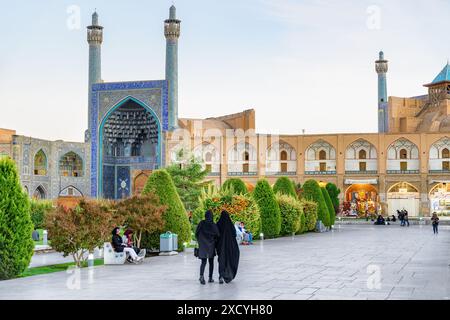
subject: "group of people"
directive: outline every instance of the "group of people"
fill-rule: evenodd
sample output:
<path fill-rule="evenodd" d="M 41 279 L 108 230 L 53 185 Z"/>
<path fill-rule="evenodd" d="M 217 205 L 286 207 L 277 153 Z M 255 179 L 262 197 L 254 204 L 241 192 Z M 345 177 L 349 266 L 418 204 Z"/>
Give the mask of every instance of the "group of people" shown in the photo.
<path fill-rule="evenodd" d="M 218 258 L 219 272 L 219 284 L 231 282 L 236 276 L 238 268 L 240 253 L 237 238 L 237 231 L 243 232 L 237 226 L 233 224 L 228 212 L 222 211 L 218 222 L 214 224 L 213 217 L 213 213 L 208 210 L 205 214 L 205 219 L 198 224 L 195 235 L 198 243 L 198 247 L 196 255 L 201 261 L 200 272 L 200 276 L 199 280 L 202 285 L 206 284 L 204 273 L 207 261 L 209 265 L 209 276 L 208 283 L 214 282 L 213 276 L 214 266 L 214 258 L 217 254 Z"/>
<path fill-rule="evenodd" d="M 146 253 L 146 249 L 140 249 L 133 245 L 133 241 L 132 236 L 133 232 L 131 229 L 127 229 L 121 237 L 120 234 L 120 227 L 115 227 L 112 232 L 112 239 L 111 243 L 113 247 L 116 252 L 125 252 L 127 256 L 127 261 L 130 263 L 137 263 L 141 262 L 144 258 Z"/>
<path fill-rule="evenodd" d="M 245 226 L 243 222 L 236 221 L 238 222 L 235 223 L 236 235 L 238 236 L 236 236 L 238 243 L 239 243 L 243 245 L 248 245 L 253 244 L 253 237 L 252 233 L 245 229 Z"/>
<path fill-rule="evenodd" d="M 402 210 L 397 210 L 398 219 L 400 220 L 400 226 L 405 226 L 406 224 L 409 228 L 410 222 L 409 224 L 408 211 L 404 209 Z"/>

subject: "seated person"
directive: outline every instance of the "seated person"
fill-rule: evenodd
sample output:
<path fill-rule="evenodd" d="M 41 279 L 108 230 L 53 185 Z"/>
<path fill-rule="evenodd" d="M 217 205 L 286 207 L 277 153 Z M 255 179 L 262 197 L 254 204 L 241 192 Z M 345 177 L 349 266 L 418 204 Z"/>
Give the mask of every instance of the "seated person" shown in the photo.
<path fill-rule="evenodd" d="M 243 233 L 244 239 L 243 244 L 252 244 L 252 233 L 248 232 L 245 228 L 245 226 L 243 222 L 241 222 L 240 225 L 240 229 Z"/>
<path fill-rule="evenodd" d="M 396 222 L 397 219 L 396 219 L 395 215 L 392 215 L 392 219 L 391 220 L 392 222 Z"/>
<path fill-rule="evenodd" d="M 385 225 L 385 219 L 380 215 L 378 215 L 378 217 L 374 224 L 377 225 Z"/>
<path fill-rule="evenodd" d="M 238 220 L 235 224 L 236 234 L 236 239 L 238 243 L 239 244 L 243 243 L 244 239 L 244 235 L 240 227 L 240 223 Z"/>
<path fill-rule="evenodd" d="M 139 257 L 145 257 L 146 251 L 145 249 L 141 249 L 137 247 L 133 246 L 133 241 L 132 237 L 133 233 L 133 230 L 129 229 L 127 229 L 124 233 L 123 238 L 122 236 L 123 243 L 124 243 L 126 247 L 133 248 L 136 253 L 137 253 Z M 129 258 L 129 262 L 132 262 L 130 256 Z"/>
<path fill-rule="evenodd" d="M 112 232 L 112 240 L 111 242 L 113 247 L 116 252 L 125 252 L 131 259 L 130 261 L 135 262 L 133 263 L 140 262 L 143 258 L 144 257 L 139 257 L 136 253 L 134 249 L 126 246 L 123 242 L 123 241 L 122 237 L 118 234 L 120 233 L 120 229 L 119 227 L 115 227 Z"/>

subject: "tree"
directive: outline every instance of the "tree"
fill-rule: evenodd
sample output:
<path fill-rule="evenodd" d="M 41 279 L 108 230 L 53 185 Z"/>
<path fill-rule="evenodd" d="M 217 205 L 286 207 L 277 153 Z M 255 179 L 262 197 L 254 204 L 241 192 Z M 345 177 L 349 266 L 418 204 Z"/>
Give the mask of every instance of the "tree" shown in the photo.
<path fill-rule="evenodd" d="M 223 183 L 222 188 L 225 189 L 233 189 L 233 192 L 236 194 L 247 194 L 248 192 L 248 190 L 243 180 L 239 178 L 229 178 Z"/>
<path fill-rule="evenodd" d="M 164 227 L 165 231 L 170 231 L 178 235 L 178 247 L 181 248 L 184 242 L 190 242 L 191 236 L 190 223 L 183 204 L 177 192 L 176 188 L 172 179 L 168 172 L 164 168 L 153 172 L 148 179 L 145 187 L 143 191 L 143 195 L 154 193 L 159 197 L 161 204 L 167 206 L 167 209 L 162 216 L 164 221 Z"/>
<path fill-rule="evenodd" d="M 5 158 L 0 160 L 0 280 L 9 279 L 20 275 L 29 265 L 33 252 L 34 244 L 32 239 L 33 225 L 30 216 L 30 201 L 27 194 L 24 192 L 20 183 L 15 163 L 10 159 Z"/>
<path fill-rule="evenodd" d="M 46 216 L 46 226 L 52 241 L 52 246 L 57 252 L 62 252 L 64 256 L 72 255 L 77 267 L 81 267 L 83 262 L 88 258 L 87 252 L 92 252 L 96 247 L 102 247 L 104 243 L 111 241 L 111 232 L 114 227 L 123 223 L 123 221 L 117 221 L 113 216 L 111 208 L 106 204 L 109 202 L 104 202 L 92 200 L 81 199 L 75 208 L 66 208 L 60 205 L 52 212 Z"/>
<path fill-rule="evenodd" d="M 325 202 L 325 200 L 318 182 L 312 179 L 308 179 L 303 185 L 302 197 L 307 200 L 311 200 L 317 203 L 318 207 L 318 220 L 322 221 L 325 226 L 329 225 L 330 220 L 328 208 Z"/>
<path fill-rule="evenodd" d="M 325 187 L 321 187 L 321 190 L 325 200 L 326 205 L 327 205 L 329 216 L 329 221 L 327 227 L 331 227 L 334 223 L 335 218 L 334 220 L 335 213 L 334 208 L 329 195 L 328 192 Z"/>
<path fill-rule="evenodd" d="M 40 229 L 44 227 L 45 217 L 53 208 L 53 205 L 51 201 L 46 200 L 42 200 L 32 199 L 31 202 L 31 209 L 30 216 L 31 214 L 31 219 L 34 225 L 34 229 Z"/>
<path fill-rule="evenodd" d="M 328 192 L 330 197 L 333 204 L 335 213 L 339 212 L 339 199 L 338 197 L 341 191 L 340 190 L 335 184 L 331 183 L 327 183 L 326 188 Z"/>
<path fill-rule="evenodd" d="M 287 177 L 279 177 L 276 181 L 275 186 L 274 184 L 273 190 L 275 194 L 280 193 L 286 195 L 291 195 L 289 196 L 297 197 L 297 196 L 293 182 Z"/>
<path fill-rule="evenodd" d="M 264 237 L 269 238 L 277 237 L 280 233 L 281 227 L 281 220 L 280 209 L 276 200 L 275 195 L 267 180 L 265 179 L 260 179 L 257 183 L 255 188 L 253 192 L 253 195 L 258 205 L 260 210 L 262 230 Z"/>
<path fill-rule="evenodd" d="M 166 210 L 167 206 L 160 205 L 159 198 L 153 193 L 149 193 L 142 196 L 135 196 L 123 200 L 117 203 L 115 207 L 117 214 L 122 216 L 124 218 L 126 226 L 134 231 L 134 235 L 137 247 L 140 248 L 142 236 L 143 232 L 154 233 L 161 233 L 164 226 L 164 222 L 162 216 Z"/>
<path fill-rule="evenodd" d="M 183 203 L 186 210 L 193 211 L 198 207 L 198 199 L 203 188 L 212 182 L 203 180 L 208 175 L 208 171 L 203 169 L 201 163 L 192 156 L 181 164 L 173 164 L 166 168 L 167 171 L 170 175 L 175 185 L 180 198 Z"/>
<path fill-rule="evenodd" d="M 276 196 L 276 198 L 280 208 L 281 218 L 282 219 L 280 235 L 290 235 L 301 232 L 304 228 L 305 221 L 302 206 L 300 202 L 295 198 L 291 196 L 278 193 Z"/>

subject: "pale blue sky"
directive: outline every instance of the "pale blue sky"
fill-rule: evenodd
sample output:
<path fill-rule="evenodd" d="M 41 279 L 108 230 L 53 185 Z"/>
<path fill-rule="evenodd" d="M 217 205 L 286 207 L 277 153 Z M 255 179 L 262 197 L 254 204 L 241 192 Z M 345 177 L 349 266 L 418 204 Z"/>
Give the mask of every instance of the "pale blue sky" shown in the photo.
<path fill-rule="evenodd" d="M 257 131 L 294 134 L 306 129 L 306 133 L 373 132 L 377 131 L 377 77 L 373 66 L 379 50 L 383 49 L 389 62 L 388 95 L 411 96 L 427 93 L 422 85 L 431 81 L 444 66 L 450 54 L 450 43 L 448 39 L 450 2 L 443 0 L 341 0 L 337 1 L 287 0 L 176 0 L 177 13 L 182 22 L 182 32 L 179 45 L 179 116 L 203 118 L 241 111 L 250 108 L 256 109 Z M 0 127 L 14 129 L 19 133 L 40 138 L 82 141 L 87 124 L 87 67 L 88 49 L 85 26 L 89 24 L 92 11 L 97 8 L 104 31 L 102 78 L 107 81 L 164 79 L 165 44 L 162 21 L 168 16 L 169 0 L 140 1 L 136 0 L 40 0 L 0 1 L 1 14 L 0 69 Z M 70 15 L 66 10 L 73 4 L 81 9 L 81 28 L 72 30 L 66 26 Z"/>

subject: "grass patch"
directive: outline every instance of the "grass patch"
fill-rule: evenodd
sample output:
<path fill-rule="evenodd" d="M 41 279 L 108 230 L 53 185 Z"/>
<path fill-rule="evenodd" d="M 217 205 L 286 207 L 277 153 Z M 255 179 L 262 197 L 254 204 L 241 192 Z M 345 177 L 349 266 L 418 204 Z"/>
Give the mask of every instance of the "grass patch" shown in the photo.
<path fill-rule="evenodd" d="M 26 269 L 19 277 L 20 278 L 38 275 L 51 273 L 65 271 L 71 266 L 75 266 L 75 262 L 70 262 L 68 263 L 60 264 L 45 266 L 35 267 Z M 94 266 L 99 266 L 104 264 L 104 260 L 102 259 L 95 259 L 94 262 Z M 82 267 L 84 268 L 87 267 L 87 262 L 85 262 Z"/>

